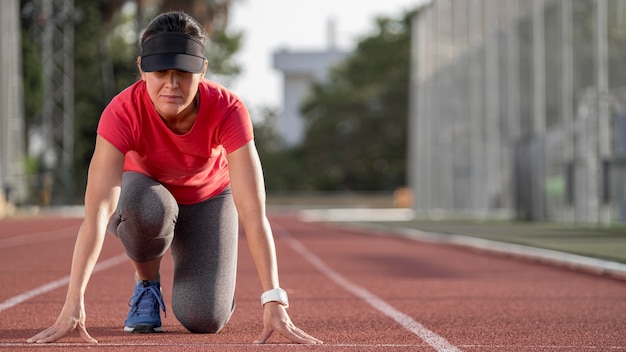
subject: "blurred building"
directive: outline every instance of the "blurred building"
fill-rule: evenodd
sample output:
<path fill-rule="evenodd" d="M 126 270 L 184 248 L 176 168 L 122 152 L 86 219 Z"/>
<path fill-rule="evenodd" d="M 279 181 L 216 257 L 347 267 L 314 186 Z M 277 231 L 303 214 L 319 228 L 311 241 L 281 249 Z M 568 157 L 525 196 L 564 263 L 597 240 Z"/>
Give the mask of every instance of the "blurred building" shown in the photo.
<path fill-rule="evenodd" d="M 2 1 L 2 11 L 0 11 L 0 58 L 0 218 L 7 210 L 7 202 L 12 203 L 18 202 L 23 195 L 25 188 L 23 155 L 24 145 L 24 135 L 22 81 L 20 27 L 20 13 L 19 0 Z"/>
<path fill-rule="evenodd" d="M 481 218 L 508 217 L 536 221 L 552 220 L 605 225 L 613 221 L 626 221 L 626 140 L 623 117 L 626 113 L 626 1 L 598 0 L 484 0 L 475 2 L 468 0 L 434 0 L 413 19 L 410 103 L 408 177 L 416 211 L 428 217 L 444 216 Z"/>
<path fill-rule="evenodd" d="M 337 50 L 334 41 L 334 24 L 329 21 L 328 34 L 328 49 L 318 51 L 290 51 L 283 49 L 276 51 L 273 56 L 273 67 L 283 73 L 283 102 L 282 111 L 279 116 L 277 130 L 288 146 L 298 145 L 304 139 L 304 120 L 300 111 L 301 105 L 309 93 L 311 85 L 316 82 L 322 82 L 326 80 L 330 69 L 349 54 L 344 51 Z"/>

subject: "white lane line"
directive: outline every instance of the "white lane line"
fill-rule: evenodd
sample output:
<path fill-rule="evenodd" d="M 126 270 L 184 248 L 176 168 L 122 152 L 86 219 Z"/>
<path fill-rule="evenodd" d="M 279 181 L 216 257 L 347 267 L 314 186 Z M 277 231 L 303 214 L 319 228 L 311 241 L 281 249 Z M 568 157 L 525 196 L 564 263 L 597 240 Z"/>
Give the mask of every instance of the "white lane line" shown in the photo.
<path fill-rule="evenodd" d="M 312 253 L 300 242 L 294 238 L 281 226 L 271 225 L 277 230 L 282 240 L 286 242 L 293 250 L 297 252 L 326 276 L 340 286 L 366 302 L 372 307 L 395 321 L 406 329 L 416 335 L 433 348 L 440 352 L 459 352 L 462 351 L 443 338 L 427 328 L 409 316 L 397 310 L 382 299 L 365 289 L 347 279 L 335 271 L 327 265 L 318 257 Z"/>
<path fill-rule="evenodd" d="M 69 275 L 43 285 L 31 290 L 10 298 L 1 303 L 0 304 L 0 312 L 15 306 L 37 296 L 48 292 L 68 284 L 70 277 Z M 117 265 L 125 261 L 127 257 L 125 253 L 120 255 L 110 258 L 97 264 L 96 265 L 93 272 L 94 274 L 101 271 Z"/>
<path fill-rule="evenodd" d="M 165 342 L 161 343 L 139 342 L 124 342 L 116 343 L 98 342 L 97 344 L 81 343 L 69 343 L 65 342 L 59 343 L 31 344 L 33 343 L 4 342 L 6 343 L 0 343 L 0 348 L 11 347 L 21 347 L 42 348 L 44 349 L 52 347 L 83 347 L 87 348 L 94 347 L 186 347 L 245 347 L 257 349 L 267 348 L 273 350 L 278 346 L 289 346 L 293 347 L 294 343 L 275 343 L 258 345 L 250 343 L 188 342 Z M 531 345 L 527 346 L 515 345 L 462 345 L 462 347 L 474 349 L 485 349 L 489 351 L 496 349 L 501 350 L 507 350 L 511 349 L 520 350 L 544 351 L 549 350 L 566 350 L 570 351 L 574 349 L 578 351 L 589 350 L 598 350 L 605 351 L 612 350 L 619 351 L 626 350 L 626 346 L 593 346 L 585 345 L 581 346 L 569 345 Z M 416 348 L 427 347 L 423 344 L 324 344 L 322 345 L 315 345 L 316 350 L 322 349 L 345 348 L 354 348 L 360 351 L 366 348 L 375 348 L 414 347 Z"/>
<path fill-rule="evenodd" d="M 0 343 L 0 347 L 88 347 L 149 347 L 245 347 L 257 349 L 264 348 L 273 350 L 278 346 L 297 346 L 292 343 L 273 343 L 263 344 L 241 343 L 198 342 L 180 343 L 175 342 L 153 343 L 148 342 L 144 343 L 143 342 L 137 343 L 132 342 L 126 343 L 114 343 L 98 342 L 97 344 L 81 343 L 47 343 L 43 344 L 21 343 L 9 343 Z M 371 344 L 367 345 L 361 344 L 324 344 L 322 345 L 316 345 L 316 349 L 325 348 L 331 349 L 335 347 L 351 347 L 359 349 L 367 348 L 380 347 L 427 347 L 423 344 Z"/>

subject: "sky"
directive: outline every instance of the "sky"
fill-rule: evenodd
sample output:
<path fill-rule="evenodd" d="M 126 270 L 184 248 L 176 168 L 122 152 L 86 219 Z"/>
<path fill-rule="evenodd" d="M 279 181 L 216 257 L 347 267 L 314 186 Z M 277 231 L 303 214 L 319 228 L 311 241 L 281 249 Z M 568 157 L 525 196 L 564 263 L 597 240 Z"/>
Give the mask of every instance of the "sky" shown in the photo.
<path fill-rule="evenodd" d="M 335 35 L 335 47 L 340 50 L 353 50 L 358 40 L 373 34 L 376 27 L 375 19 L 380 16 L 399 18 L 406 11 L 422 4 L 427 0 L 243 0 L 238 0 L 232 5 L 229 21 L 229 28 L 244 32 L 243 47 L 234 59 L 243 66 L 243 72 L 229 87 L 244 100 L 249 109 L 264 107 L 282 107 L 282 74 L 272 67 L 272 53 L 281 49 L 311 51 L 325 50 L 329 47 L 328 32 L 329 23 L 334 21 Z"/>

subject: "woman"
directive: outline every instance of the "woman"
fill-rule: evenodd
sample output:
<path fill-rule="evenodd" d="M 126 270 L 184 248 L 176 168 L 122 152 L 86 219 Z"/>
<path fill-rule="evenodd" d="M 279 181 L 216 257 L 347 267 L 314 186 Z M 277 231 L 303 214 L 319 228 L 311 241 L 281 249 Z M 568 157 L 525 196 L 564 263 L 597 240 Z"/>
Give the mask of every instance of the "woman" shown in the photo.
<path fill-rule="evenodd" d="M 170 247 L 175 265 L 172 304 L 176 317 L 187 330 L 199 333 L 216 333 L 226 324 L 233 312 L 237 253 L 238 220 L 242 222 L 264 292 L 262 296 L 264 329 L 255 343 L 263 343 L 275 331 L 295 342 L 311 344 L 323 343 L 294 325 L 286 312 L 288 303 L 285 291 L 280 289 L 272 233 L 265 211 L 265 194 L 261 167 L 254 143 L 251 123 L 246 107 L 236 96 L 221 86 L 203 78 L 208 65 L 204 55 L 206 40 L 202 27 L 186 13 L 172 12 L 157 16 L 149 25 L 141 38 L 141 54 L 137 62 L 142 79 L 115 97 L 103 112 L 98 127 L 95 149 L 89 169 L 85 200 L 85 218 L 78 232 L 71 269 L 71 277 L 65 303 L 54 325 L 30 338 L 28 342 L 42 343 L 56 341 L 76 329 L 85 341 L 96 343 L 85 328 L 84 292 L 100 252 L 107 231 L 120 239 L 135 270 L 136 283 L 124 327 L 127 332 L 162 332 L 159 308 L 165 311 L 161 293 L 159 271 L 161 258 Z"/>

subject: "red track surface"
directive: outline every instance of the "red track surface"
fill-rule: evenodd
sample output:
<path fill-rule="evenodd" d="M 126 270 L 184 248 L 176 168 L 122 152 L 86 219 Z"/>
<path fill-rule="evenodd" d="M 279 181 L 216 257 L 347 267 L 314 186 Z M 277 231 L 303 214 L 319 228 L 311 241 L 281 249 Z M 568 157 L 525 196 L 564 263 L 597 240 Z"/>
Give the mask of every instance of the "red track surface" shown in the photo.
<path fill-rule="evenodd" d="M 133 284 L 132 269 L 126 260 L 120 260 L 123 250 L 117 240 L 108 236 L 99 262 L 113 263 L 93 275 L 86 297 L 87 323 L 90 334 L 101 342 L 97 345 L 82 344 L 76 333 L 56 343 L 43 346 L 26 344 L 25 340 L 53 322 L 62 306 L 67 286 L 61 282 L 59 287 L 27 299 L 22 295 L 68 275 L 75 233 L 80 223 L 78 219 L 48 218 L 13 219 L 0 221 L 0 349 L 15 351 L 78 351 L 82 350 L 137 351 L 519 351 L 626 351 L 626 283 L 531 262 L 443 245 L 427 244 L 390 236 L 377 236 L 356 230 L 316 223 L 304 223 L 291 216 L 276 214 L 272 217 L 276 237 L 282 286 L 289 292 L 292 305 L 288 310 L 296 325 L 327 343 L 322 346 L 302 346 L 290 344 L 280 336 L 271 337 L 268 345 L 251 345 L 261 330 L 260 286 L 245 243 L 245 237 L 241 237 L 236 311 L 226 328 L 218 335 L 193 335 L 183 329 L 169 310 L 172 264 L 169 255 L 163 264 L 162 281 L 168 313 L 163 320 L 165 333 L 159 334 L 126 334 L 121 330 Z"/>

